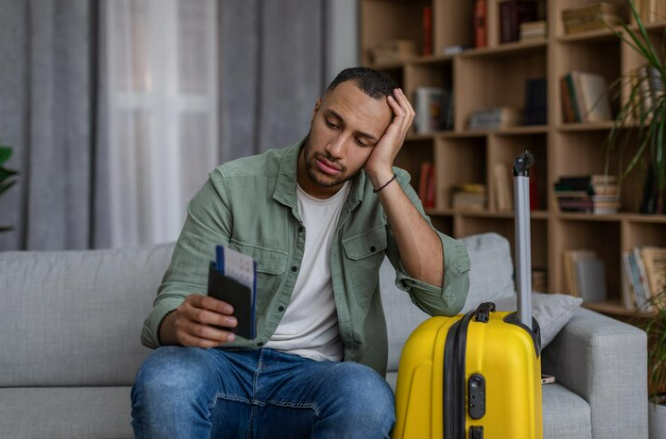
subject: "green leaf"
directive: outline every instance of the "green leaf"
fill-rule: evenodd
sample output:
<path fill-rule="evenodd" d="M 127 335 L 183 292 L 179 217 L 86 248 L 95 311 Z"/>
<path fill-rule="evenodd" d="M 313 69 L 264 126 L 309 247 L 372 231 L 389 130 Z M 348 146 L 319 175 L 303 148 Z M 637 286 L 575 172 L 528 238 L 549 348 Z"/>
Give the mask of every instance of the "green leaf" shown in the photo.
<path fill-rule="evenodd" d="M 18 174 L 18 172 L 14 170 L 9 169 L 0 167 L 0 182 L 1 182 L 13 176 Z"/>
<path fill-rule="evenodd" d="M 0 146 L 0 164 L 1 166 L 4 162 L 8 161 L 12 154 L 12 149 L 7 147 L 4 147 Z"/>
<path fill-rule="evenodd" d="M 0 195 L 1 195 L 13 186 L 17 181 L 15 180 L 2 184 L 0 184 Z"/>

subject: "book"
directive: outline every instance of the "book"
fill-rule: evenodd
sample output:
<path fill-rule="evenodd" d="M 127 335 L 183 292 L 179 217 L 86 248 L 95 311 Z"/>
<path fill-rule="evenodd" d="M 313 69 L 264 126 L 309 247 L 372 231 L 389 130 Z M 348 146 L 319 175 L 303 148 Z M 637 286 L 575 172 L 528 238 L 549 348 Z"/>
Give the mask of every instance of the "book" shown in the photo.
<path fill-rule="evenodd" d="M 629 258 L 629 252 L 623 252 L 621 257 L 622 263 L 622 303 L 624 308 L 631 311 L 634 311 L 638 309 L 636 298 L 636 292 L 634 288 L 630 265 Z"/>
<path fill-rule="evenodd" d="M 473 14 L 475 46 L 477 48 L 482 48 L 487 47 L 487 0 L 476 0 L 474 7 L 474 16 Z"/>
<path fill-rule="evenodd" d="M 401 39 L 396 39 L 394 40 L 389 40 L 378 43 L 374 47 L 370 52 L 374 64 L 384 64 L 398 62 L 413 58 L 418 56 L 416 41 Z"/>
<path fill-rule="evenodd" d="M 436 186 L 435 171 L 435 167 L 431 166 L 428 173 L 426 192 L 425 204 L 425 208 L 434 208 L 436 204 Z"/>
<path fill-rule="evenodd" d="M 208 287 L 207 295 L 232 305 L 234 309 L 234 315 L 238 322 L 236 328 L 223 328 L 249 340 L 255 339 L 256 333 L 256 321 L 255 314 L 257 270 L 257 263 L 249 256 L 219 244 L 216 248 L 216 261 L 211 261 L 209 266 Z"/>
<path fill-rule="evenodd" d="M 577 286 L 579 297 L 583 298 L 584 302 L 588 303 L 603 302 L 607 300 L 607 293 L 605 269 L 603 260 L 596 259 L 580 259 L 576 261 L 576 268 Z"/>
<path fill-rule="evenodd" d="M 532 22 L 537 20 L 537 2 L 526 0 L 508 0 L 500 2 L 499 6 L 500 12 L 500 43 L 506 43 L 520 40 L 520 24 L 526 22 Z"/>
<path fill-rule="evenodd" d="M 439 130 L 442 96 L 444 89 L 440 87 L 419 87 L 415 90 L 414 107 L 416 114 L 414 120 L 414 133 L 421 134 L 433 132 Z"/>
<path fill-rule="evenodd" d="M 429 56 L 433 54 L 433 47 L 432 40 L 433 42 L 432 19 L 432 6 L 425 6 L 423 9 L 423 56 Z"/>
<path fill-rule="evenodd" d="M 563 254 L 563 266 L 565 278 L 566 293 L 575 297 L 579 297 L 576 265 L 578 260 L 591 259 L 596 259 L 597 257 L 596 252 L 592 250 L 566 250 Z"/>
<path fill-rule="evenodd" d="M 657 297 L 666 287 L 666 248 L 655 247 L 651 246 L 642 247 L 641 254 L 647 278 L 647 282 L 652 293 L 653 297 Z M 662 310 L 666 303 L 661 298 L 657 304 Z"/>
<path fill-rule="evenodd" d="M 598 2 L 598 3 L 583 5 L 569 8 L 562 10 L 562 18 L 568 18 L 582 15 L 598 13 L 610 13 L 623 14 L 626 9 L 623 5 L 619 5 L 614 3 L 604 2 Z"/>
<path fill-rule="evenodd" d="M 421 164 L 419 179 L 418 195 L 423 204 L 425 205 L 429 175 L 432 167 L 432 163 L 428 161 L 423 161 Z"/>
<path fill-rule="evenodd" d="M 582 98 L 583 116 L 583 121 L 590 122 L 599 122 L 612 120 L 611 110 L 607 92 L 607 84 L 605 79 L 602 75 L 581 72 L 578 77 L 580 88 L 580 93 Z"/>
<path fill-rule="evenodd" d="M 513 203 L 512 178 L 513 174 L 512 173 L 511 167 L 502 163 L 498 163 L 493 166 L 493 170 L 495 195 L 495 208 L 499 211 L 513 211 L 514 208 Z"/>
<path fill-rule="evenodd" d="M 547 124 L 547 95 L 546 78 L 535 78 L 526 80 L 526 92 L 524 116 L 524 125 L 543 125 Z"/>
<path fill-rule="evenodd" d="M 496 129 L 520 125 L 523 123 L 524 119 L 523 111 L 521 109 L 517 108 L 502 106 L 503 107 L 496 107 L 476 110 L 472 111 L 469 121 L 469 129 Z"/>
<path fill-rule="evenodd" d="M 576 122 L 574 114 L 566 77 L 562 77 L 560 80 L 560 91 L 562 102 L 562 116 L 564 123 L 572 123 Z"/>

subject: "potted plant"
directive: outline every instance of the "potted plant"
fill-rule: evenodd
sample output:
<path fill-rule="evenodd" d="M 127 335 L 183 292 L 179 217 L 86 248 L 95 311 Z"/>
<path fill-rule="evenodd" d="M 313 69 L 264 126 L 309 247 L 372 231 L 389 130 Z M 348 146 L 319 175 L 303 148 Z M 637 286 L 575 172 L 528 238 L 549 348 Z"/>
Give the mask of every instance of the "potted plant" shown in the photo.
<path fill-rule="evenodd" d="M 648 351 L 649 397 L 650 401 L 649 406 L 649 410 L 650 438 L 666 438 L 666 287 L 665 285 L 660 294 L 653 298 L 651 302 L 657 310 L 656 314 L 650 318 L 645 329 L 648 335 Z"/>
<path fill-rule="evenodd" d="M 12 170 L 4 167 L 4 163 L 8 161 L 12 154 L 12 147 L 4 146 L 0 143 L 0 196 L 13 186 L 17 181 L 14 177 L 17 175 L 17 171 Z M 0 232 L 11 230 L 11 227 L 4 226 L 0 226 Z"/>
<path fill-rule="evenodd" d="M 666 213 L 666 95 L 662 92 L 655 94 L 649 108 L 634 103 L 642 97 L 642 90 L 650 85 L 650 78 L 643 75 L 637 78 L 632 78 L 632 72 L 627 72 L 611 84 L 610 90 L 618 89 L 614 97 L 620 96 L 625 86 L 629 92 L 629 97 L 626 102 L 622 102 L 613 126 L 606 140 L 607 154 L 606 173 L 608 173 L 608 158 L 614 153 L 637 147 L 635 151 L 631 150 L 631 159 L 620 173 L 619 183 L 640 163 L 647 163 L 648 173 L 645 197 L 651 195 L 652 202 L 657 204 L 655 209 L 642 207 L 641 211 L 654 212 L 661 214 Z M 623 32 L 609 25 L 610 29 L 630 47 L 647 60 L 648 68 L 652 69 L 659 81 L 666 76 L 666 65 L 664 61 L 664 47 L 655 48 L 634 5 L 634 0 L 629 0 L 629 6 L 636 25 L 631 27 L 622 23 Z M 620 142 L 620 133 L 625 133 L 625 142 Z M 631 133 L 636 133 L 635 137 L 630 137 Z M 663 92 L 663 81 L 660 87 Z"/>

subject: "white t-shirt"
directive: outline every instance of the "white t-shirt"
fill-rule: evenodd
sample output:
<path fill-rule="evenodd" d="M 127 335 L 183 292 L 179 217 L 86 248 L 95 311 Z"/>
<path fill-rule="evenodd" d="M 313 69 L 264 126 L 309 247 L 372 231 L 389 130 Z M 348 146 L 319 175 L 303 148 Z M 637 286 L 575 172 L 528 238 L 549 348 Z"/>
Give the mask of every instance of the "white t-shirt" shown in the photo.
<path fill-rule="evenodd" d="M 305 248 L 301 267 L 290 302 L 281 321 L 266 347 L 320 361 L 342 361 L 344 347 L 340 337 L 330 269 L 330 253 L 340 213 L 352 186 L 348 181 L 334 196 L 323 200 L 310 196 L 297 185 L 297 194 L 299 210 L 305 229 Z"/>

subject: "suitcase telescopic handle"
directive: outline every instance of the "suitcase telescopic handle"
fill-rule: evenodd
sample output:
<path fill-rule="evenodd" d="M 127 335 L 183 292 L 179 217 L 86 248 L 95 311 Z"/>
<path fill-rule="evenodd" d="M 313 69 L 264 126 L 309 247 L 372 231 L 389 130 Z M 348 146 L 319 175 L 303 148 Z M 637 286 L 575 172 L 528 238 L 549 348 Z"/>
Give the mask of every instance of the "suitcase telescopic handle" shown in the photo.
<path fill-rule="evenodd" d="M 534 156 L 527 149 L 516 158 L 513 165 L 514 183 L 515 228 L 516 250 L 516 276 L 518 295 L 518 315 L 520 322 L 529 328 L 533 328 L 532 322 L 531 295 L 532 286 L 531 281 L 530 208 L 529 183 L 529 172 L 534 163 Z"/>

